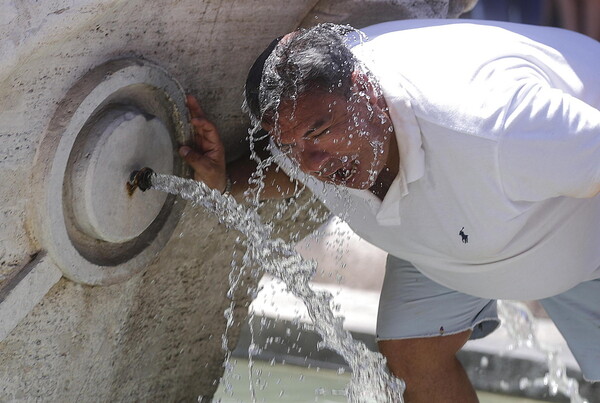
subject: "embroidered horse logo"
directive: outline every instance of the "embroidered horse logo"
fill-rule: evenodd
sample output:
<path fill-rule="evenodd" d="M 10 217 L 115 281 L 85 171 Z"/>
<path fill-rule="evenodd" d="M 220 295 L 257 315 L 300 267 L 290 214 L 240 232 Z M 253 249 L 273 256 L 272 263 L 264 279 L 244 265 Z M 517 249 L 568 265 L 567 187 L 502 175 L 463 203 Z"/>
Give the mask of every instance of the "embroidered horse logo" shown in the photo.
<path fill-rule="evenodd" d="M 462 227 L 459 233 L 462 239 L 462 242 L 466 244 L 467 242 L 468 244 L 468 237 L 469 235 L 464 233 L 464 227 Z"/>

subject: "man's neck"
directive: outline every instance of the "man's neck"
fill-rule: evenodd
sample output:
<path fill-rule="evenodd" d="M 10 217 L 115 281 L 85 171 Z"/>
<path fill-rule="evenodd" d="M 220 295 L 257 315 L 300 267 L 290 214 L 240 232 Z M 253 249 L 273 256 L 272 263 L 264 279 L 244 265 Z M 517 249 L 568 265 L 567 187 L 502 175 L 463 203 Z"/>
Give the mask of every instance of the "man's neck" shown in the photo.
<path fill-rule="evenodd" d="M 399 172 L 399 154 L 397 142 L 394 133 L 392 136 L 390 143 L 390 147 L 388 157 L 385 166 L 379 174 L 374 185 L 368 189 L 381 200 L 384 199 L 389 189 Z"/>

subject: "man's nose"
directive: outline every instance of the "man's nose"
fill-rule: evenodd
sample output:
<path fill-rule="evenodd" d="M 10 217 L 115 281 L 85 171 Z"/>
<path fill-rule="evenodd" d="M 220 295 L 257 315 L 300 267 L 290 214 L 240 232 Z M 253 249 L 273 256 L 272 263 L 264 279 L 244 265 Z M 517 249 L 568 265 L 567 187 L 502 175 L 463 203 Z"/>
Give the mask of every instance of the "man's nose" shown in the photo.
<path fill-rule="evenodd" d="M 301 169 L 305 172 L 311 174 L 326 174 L 327 164 L 331 157 L 329 153 L 325 151 L 317 149 L 313 149 L 310 147 L 306 147 L 301 151 L 297 157 Z"/>

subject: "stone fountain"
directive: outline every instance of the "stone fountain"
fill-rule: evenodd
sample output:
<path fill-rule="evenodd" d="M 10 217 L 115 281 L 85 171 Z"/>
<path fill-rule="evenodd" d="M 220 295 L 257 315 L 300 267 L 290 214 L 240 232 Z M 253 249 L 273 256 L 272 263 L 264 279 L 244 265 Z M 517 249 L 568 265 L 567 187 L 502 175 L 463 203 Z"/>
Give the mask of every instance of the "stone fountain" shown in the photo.
<path fill-rule="evenodd" d="M 184 92 L 197 94 L 209 115 L 219 124 L 231 160 L 245 153 L 246 120 L 240 109 L 243 82 L 253 59 L 273 38 L 295 28 L 328 21 L 360 26 L 400 18 L 456 17 L 475 3 L 470 0 L 367 0 L 306 0 L 282 3 L 275 0 L 224 1 L 200 0 L 163 1 L 131 0 L 3 0 L 0 14 L 0 193 L 1 206 L 0 241 L 0 400 L 101 401 L 186 401 L 213 394 L 222 371 L 221 335 L 225 326 L 223 311 L 229 305 L 227 276 L 235 237 L 211 218 L 170 196 L 156 192 L 127 193 L 126 182 L 131 171 L 148 165 L 160 172 L 186 176 L 190 174 L 173 151 L 191 135 L 184 103 Z M 281 226 L 282 234 L 305 235 L 312 227 L 305 214 L 298 215 L 295 226 Z M 235 317 L 244 318 L 249 297 L 242 289 Z M 237 327 L 229 333 L 232 345 L 237 338 Z M 274 214 L 268 205 L 264 215 Z"/>

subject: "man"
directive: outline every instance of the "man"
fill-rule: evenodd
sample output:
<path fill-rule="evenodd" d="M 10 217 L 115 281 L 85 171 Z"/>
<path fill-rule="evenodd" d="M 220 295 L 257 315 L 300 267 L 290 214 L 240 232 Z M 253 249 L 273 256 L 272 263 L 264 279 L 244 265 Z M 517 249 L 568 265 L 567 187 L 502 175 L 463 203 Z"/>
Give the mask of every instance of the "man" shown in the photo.
<path fill-rule="evenodd" d="M 455 355 L 468 339 L 483 337 L 498 327 L 495 299 L 539 299 L 568 342 L 587 379 L 600 381 L 600 110 L 600 44 L 578 34 L 557 29 L 502 23 L 479 23 L 456 21 L 413 21 L 383 23 L 366 29 L 367 42 L 330 24 L 289 34 L 272 44 L 251 68 L 245 92 L 251 116 L 269 133 L 277 160 L 287 175 L 276 169 L 266 173 L 264 197 L 284 197 L 294 189 L 290 176 L 308 185 L 333 213 L 342 217 L 359 235 L 389 253 L 377 324 L 379 347 L 394 374 L 406 380 L 406 402 L 477 402 L 477 397 Z M 197 134 L 196 149 L 182 146 L 180 153 L 195 168 L 196 178 L 217 189 L 238 194 L 245 188 L 252 165 L 242 160 L 225 172 L 225 156 L 215 126 L 207 120 L 194 98 L 188 100 Z"/>

